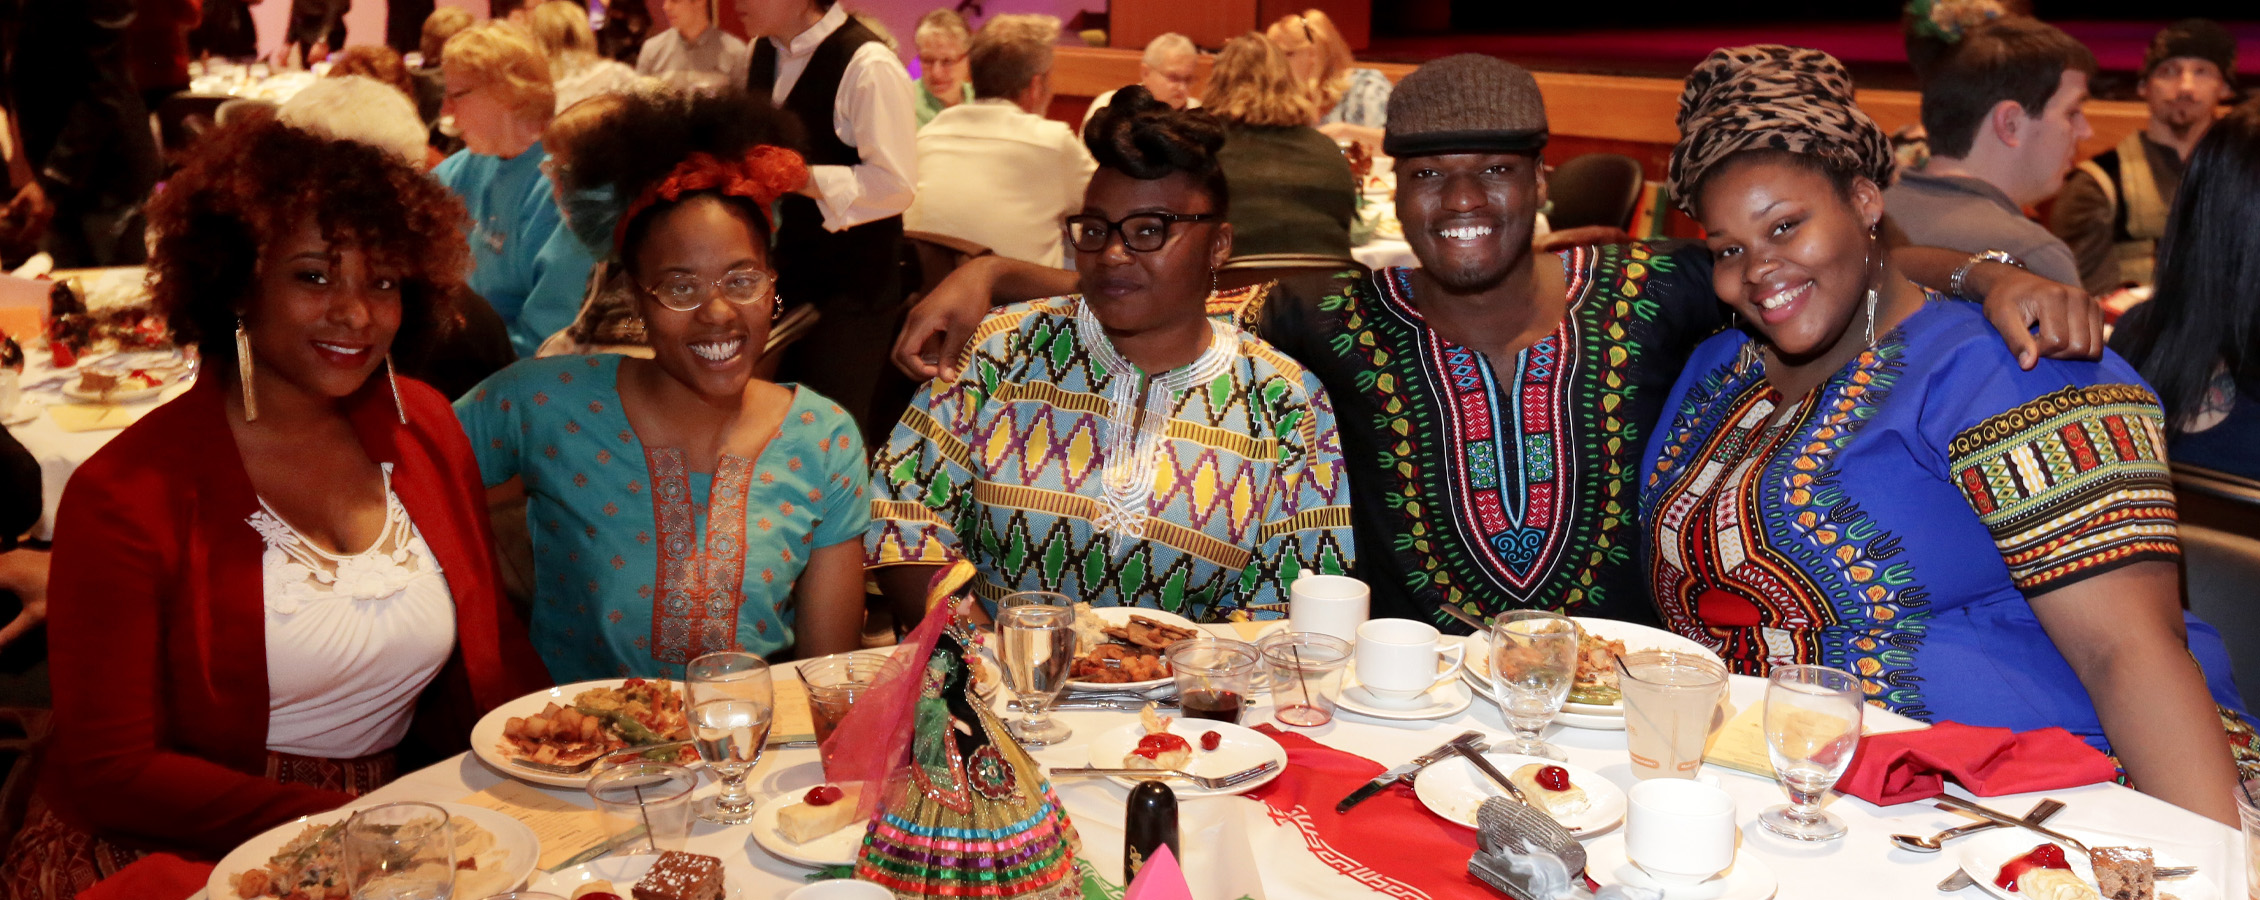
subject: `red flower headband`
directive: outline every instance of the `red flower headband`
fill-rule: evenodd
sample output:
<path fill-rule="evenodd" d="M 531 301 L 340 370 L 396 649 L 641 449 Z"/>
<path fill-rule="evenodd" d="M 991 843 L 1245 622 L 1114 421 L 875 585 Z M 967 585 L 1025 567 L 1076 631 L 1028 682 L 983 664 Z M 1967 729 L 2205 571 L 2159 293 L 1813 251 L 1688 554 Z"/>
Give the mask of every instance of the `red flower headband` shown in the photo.
<path fill-rule="evenodd" d="M 762 144 L 750 150 L 740 159 L 724 160 L 703 152 L 694 152 L 677 165 L 662 181 L 646 190 L 628 206 L 618 222 L 615 233 L 615 247 L 622 250 L 629 223 L 660 200 L 673 201 L 688 193 L 713 190 L 725 195 L 748 198 L 765 209 L 781 196 L 802 186 L 809 179 L 809 170 L 802 157 L 793 150 Z"/>

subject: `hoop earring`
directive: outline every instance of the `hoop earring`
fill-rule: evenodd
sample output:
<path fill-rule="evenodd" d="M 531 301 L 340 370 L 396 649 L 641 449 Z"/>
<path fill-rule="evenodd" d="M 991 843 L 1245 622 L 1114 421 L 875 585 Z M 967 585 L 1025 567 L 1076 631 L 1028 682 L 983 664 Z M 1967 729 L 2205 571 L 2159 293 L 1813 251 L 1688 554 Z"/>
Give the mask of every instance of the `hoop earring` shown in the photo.
<path fill-rule="evenodd" d="M 405 411 L 405 407 L 402 400 L 393 357 L 388 353 L 385 359 L 387 379 L 395 404 L 400 424 L 407 425 L 408 421 Z"/>
<path fill-rule="evenodd" d="M 247 423 L 256 420 L 257 410 L 254 386 L 254 367 L 248 335 L 243 322 L 239 315 L 234 335 L 237 355 L 239 380 L 243 396 L 244 418 Z"/>

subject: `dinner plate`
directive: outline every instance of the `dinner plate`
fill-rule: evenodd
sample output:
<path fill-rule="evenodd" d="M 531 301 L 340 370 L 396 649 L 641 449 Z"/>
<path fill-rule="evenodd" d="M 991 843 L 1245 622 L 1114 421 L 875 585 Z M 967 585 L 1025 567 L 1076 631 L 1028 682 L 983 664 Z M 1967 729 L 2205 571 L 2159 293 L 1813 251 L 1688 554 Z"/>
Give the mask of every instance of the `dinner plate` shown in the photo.
<path fill-rule="evenodd" d="M 1625 731 L 1625 720 L 1621 713 L 1601 715 L 1574 713 L 1565 710 L 1559 713 L 1551 720 L 1553 724 L 1589 730 L 1606 730 Z M 1487 684 L 1480 682 L 1471 669 L 1463 668 L 1460 674 L 1477 699 L 1495 704 L 1497 699 Z"/>
<path fill-rule="evenodd" d="M 1486 799 L 1508 794 L 1482 774 L 1467 760 L 1454 756 L 1428 767 L 1414 781 L 1415 794 L 1425 806 L 1445 820 L 1470 828 L 1477 827 L 1477 810 Z M 1511 776 L 1517 769 L 1530 764 L 1560 766 L 1568 771 L 1572 785 L 1585 790 L 1590 804 L 1586 810 L 1557 821 L 1572 834 L 1582 839 L 1607 831 L 1622 821 L 1628 804 L 1624 791 L 1590 769 L 1537 757 L 1493 752 L 1484 757 L 1503 774 Z"/>
<path fill-rule="evenodd" d="M 483 881 L 467 882 L 458 880 L 457 896 L 484 897 L 513 890 L 533 872 L 539 856 L 539 841 L 529 827 L 503 812 L 456 803 L 439 802 L 432 804 L 446 810 L 451 817 L 460 816 L 475 823 L 495 837 L 497 850 L 507 854 L 507 862 Z M 234 889 L 231 877 L 244 871 L 263 867 L 283 846 L 301 834 L 307 826 L 340 823 L 359 809 L 381 804 L 365 803 L 298 818 L 252 838 L 223 857 L 210 876 L 207 885 L 208 900 L 243 900 Z"/>
<path fill-rule="evenodd" d="M 19 396 L 14 408 L 0 415 L 0 425 L 13 426 L 29 423 L 36 419 L 45 408 L 45 403 L 36 398 L 28 396 Z"/>
<path fill-rule="evenodd" d="M 1418 703 L 1406 706 L 1385 704 L 1373 695 L 1357 680 L 1354 661 L 1343 677 L 1337 701 L 1339 708 L 1367 717 L 1391 720 L 1421 720 L 1442 718 L 1457 714 L 1469 708 L 1475 696 L 1471 686 L 1456 678 L 1446 678 L 1418 697 Z"/>
<path fill-rule="evenodd" d="M 1585 631 L 1602 639 L 1623 641 L 1628 652 L 1647 650 L 1675 650 L 1694 654 L 1723 663 L 1717 654 L 1699 643 L 1670 631 L 1628 622 L 1587 617 L 1571 617 Z M 1490 683 L 1487 642 L 1471 642 L 1467 666 L 1477 684 L 1487 689 Z M 1563 713 L 1584 716 L 1601 716 L 1622 717 L 1622 703 L 1592 704 L 1572 701 L 1564 703 Z"/>
<path fill-rule="evenodd" d="M 88 404 L 108 403 L 113 404 L 134 403 L 155 398 L 169 386 L 171 382 L 161 382 L 156 385 L 130 389 L 113 390 L 107 393 L 85 389 L 74 381 L 63 388 L 62 393 L 65 398 L 75 403 Z"/>
<path fill-rule="evenodd" d="M 1965 839 L 1958 847 L 1957 860 L 1960 866 L 1984 891 L 2002 900 L 2022 900 L 2024 894 L 2005 891 L 1993 884 L 2002 865 L 2040 845 L 2058 843 L 2035 833 L 2021 829 L 2000 829 Z M 2221 900 L 2223 891 L 2203 870 L 2190 877 L 2157 882 L 2158 894 L 2173 894 L 2181 900 Z M 2140 839 L 2072 827 L 2058 827 L 2057 830 L 2094 848 L 2109 846 L 2142 846 Z M 2065 856 L 2073 871 L 2092 888 L 2096 887 L 2092 865 L 2086 855 L 2066 848 Z M 2192 865 L 2189 860 L 2175 856 L 2170 850 L 2153 847 L 2154 863 L 2159 867 Z"/>
<path fill-rule="evenodd" d="M 1131 615 L 1139 615 L 1160 623 L 1206 634 L 1195 622 L 1178 615 L 1156 609 L 1137 607 L 1094 607 L 1092 612 L 1112 627 L 1120 627 L 1129 624 Z M 1071 679 L 1068 684 L 1071 688 L 1077 686 L 1107 690 L 1117 690 L 1128 691 L 1149 689 L 1173 683 L 1172 677 L 1130 682 L 1091 682 Z"/>
<path fill-rule="evenodd" d="M 539 714 L 551 702 L 570 707 L 576 696 L 589 689 L 619 687 L 626 679 L 608 679 L 578 682 L 523 696 L 498 706 L 475 723 L 470 736 L 472 751 L 478 758 L 497 771 L 520 780 L 554 787 L 585 788 L 590 776 L 586 771 L 571 776 L 540 771 L 514 763 L 502 750 L 503 735 L 508 719 Z M 694 768 L 703 767 L 703 761 L 695 759 L 681 764 Z"/>
<path fill-rule="evenodd" d="M 783 834 L 778 824 L 783 808 L 802 801 L 806 791 L 782 793 L 759 805 L 750 824 L 752 841 L 775 857 L 793 864 L 819 868 L 854 864 L 868 830 L 869 819 L 861 820 L 805 843 L 794 843 Z"/>
<path fill-rule="evenodd" d="M 552 873 L 539 873 L 528 886 L 529 890 L 540 891 L 568 897 L 581 885 L 598 880 L 610 881 L 616 888 L 620 896 L 629 896 L 633 886 L 659 859 L 658 855 L 645 854 L 607 858 L 571 867 Z M 731 878 L 725 867 L 724 896 L 730 900 L 747 900 L 744 888 Z"/>
<path fill-rule="evenodd" d="M 1237 794 L 1252 790 L 1278 777 L 1288 763 L 1285 749 L 1271 737 L 1247 727 L 1219 721 L 1179 717 L 1171 719 L 1169 732 L 1185 738 L 1193 747 L 1193 756 L 1183 770 L 1194 775 L 1217 778 L 1270 761 L 1276 766 L 1263 775 L 1232 787 L 1211 790 L 1181 779 L 1167 781 L 1178 797 Z M 1142 723 L 1134 721 L 1094 737 L 1090 744 L 1090 766 L 1117 769 L 1146 733 Z M 1212 731 L 1220 734 L 1219 746 L 1211 752 L 1200 748 L 1202 736 Z M 1113 780 L 1125 786 L 1135 786 L 1140 779 L 1129 777 L 1114 777 Z"/>
<path fill-rule="evenodd" d="M 1617 884 L 1662 891 L 1662 900 L 1769 900 L 1777 894 L 1778 880 L 1773 871 L 1746 846 L 1739 852 L 1733 865 L 1719 876 L 1695 885 L 1668 885 L 1657 882 L 1628 860 L 1625 841 L 1621 836 L 1612 836 L 1586 843 L 1588 874 L 1603 885 Z"/>

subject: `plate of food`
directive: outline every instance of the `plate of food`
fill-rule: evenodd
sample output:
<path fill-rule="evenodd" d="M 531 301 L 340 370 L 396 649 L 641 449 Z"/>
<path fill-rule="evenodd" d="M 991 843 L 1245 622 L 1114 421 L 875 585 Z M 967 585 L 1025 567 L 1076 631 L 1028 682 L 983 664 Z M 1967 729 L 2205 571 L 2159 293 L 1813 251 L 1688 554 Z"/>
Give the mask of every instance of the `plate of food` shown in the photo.
<path fill-rule="evenodd" d="M 67 399 L 79 403 L 134 403 L 157 397 L 170 383 L 163 375 L 144 369 L 135 368 L 119 373 L 96 371 L 82 371 L 78 377 L 65 385 L 62 392 Z"/>
<path fill-rule="evenodd" d="M 1098 768 L 1136 768 L 1173 769 L 1212 778 L 1243 771 L 1266 762 L 1275 763 L 1271 771 L 1248 781 L 1225 788 L 1207 789 L 1188 781 L 1172 779 L 1167 783 L 1179 797 L 1236 794 L 1252 790 L 1278 777 L 1288 763 L 1285 750 L 1275 739 L 1253 729 L 1224 721 L 1160 716 L 1151 703 L 1140 712 L 1140 720 L 1098 735 L 1090 741 L 1090 766 Z M 1137 785 L 1138 778 L 1109 776 L 1126 787 Z"/>
<path fill-rule="evenodd" d="M 587 771 L 564 774 L 531 767 L 526 762 L 572 767 L 583 766 L 601 757 L 638 747 L 685 740 L 690 736 L 680 686 L 666 680 L 631 679 L 578 682 L 527 695 L 494 708 L 474 725 L 470 738 L 473 751 L 491 767 L 520 780 L 556 787 L 581 788 L 588 783 Z M 685 743 L 655 751 L 662 760 L 692 766 L 700 765 L 695 748 Z"/>
<path fill-rule="evenodd" d="M 343 826 L 357 808 L 344 808 L 301 818 L 253 837 L 220 860 L 207 883 L 209 900 L 322 900 L 330 895 L 343 896 L 346 889 L 342 843 Z M 503 812 L 461 804 L 433 803 L 447 811 L 456 836 L 457 871 L 453 896 L 479 898 L 513 890 L 532 873 L 539 855 L 539 841 L 527 826 Z"/>
<path fill-rule="evenodd" d="M 1621 789 L 1593 771 L 1576 765 L 1534 757 L 1503 753 L 1486 753 L 1484 757 L 1527 797 L 1572 834 L 1582 839 L 1606 831 L 1622 821 L 1627 808 L 1627 797 Z M 1428 809 L 1450 822 L 1470 828 L 1477 828 L 1477 812 L 1484 800 L 1508 794 L 1463 758 L 1450 758 L 1429 767 L 1414 780 L 1414 793 Z"/>
<path fill-rule="evenodd" d="M 2156 879 L 2155 869 L 2192 865 L 2162 849 L 2130 844 L 2129 837 L 2061 826 L 2058 830 L 2082 842 L 2094 851 L 2093 858 L 2024 829 L 2004 829 L 1970 837 L 1957 848 L 1960 867 L 1985 891 L 2002 900 L 2098 900 L 2102 897 L 2153 900 L 2169 895 L 2180 900 L 2221 900 L 2223 890 L 2202 871 L 2183 878 Z"/>
<path fill-rule="evenodd" d="M 1161 610 L 1131 607 L 1095 608 L 1086 603 L 1077 603 L 1075 625 L 1078 658 L 1070 674 L 1069 687 L 1095 685 L 1126 690 L 1145 690 L 1169 684 L 1172 677 L 1163 655 L 1169 644 L 1206 635 L 1193 621 Z"/>
<path fill-rule="evenodd" d="M 854 815 L 860 800 L 858 787 L 822 784 L 802 792 L 781 794 L 760 805 L 751 824 L 753 842 L 774 856 L 792 864 L 819 868 L 854 864 L 867 831 L 868 820 Z"/>
<path fill-rule="evenodd" d="M 1719 662 L 1718 655 L 1701 644 L 1672 632 L 1633 623 L 1586 617 L 1571 617 L 1580 628 L 1580 647 L 1576 679 L 1561 712 L 1569 715 L 1619 717 L 1623 715 L 1616 657 L 1621 653 L 1648 650 L 1674 650 L 1696 654 Z M 1488 649 L 1484 642 L 1471 640 L 1467 671 L 1474 684 L 1488 694 L 1490 687 Z"/>
<path fill-rule="evenodd" d="M 528 889 L 580 900 L 596 900 L 599 894 L 609 894 L 617 900 L 643 896 L 746 900 L 743 887 L 729 880 L 721 858 L 677 850 L 655 855 L 650 854 L 610 857 L 548 873 L 536 874 Z"/>

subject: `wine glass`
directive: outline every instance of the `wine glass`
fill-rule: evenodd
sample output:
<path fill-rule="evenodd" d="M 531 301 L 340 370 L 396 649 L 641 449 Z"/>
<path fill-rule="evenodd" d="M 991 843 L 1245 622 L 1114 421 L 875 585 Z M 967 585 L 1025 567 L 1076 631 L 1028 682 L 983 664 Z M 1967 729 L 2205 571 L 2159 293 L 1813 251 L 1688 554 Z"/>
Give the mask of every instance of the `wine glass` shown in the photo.
<path fill-rule="evenodd" d="M 1579 647 L 1579 633 L 1576 624 L 1559 614 L 1537 610 L 1514 610 L 1495 618 L 1491 631 L 1491 664 L 1496 696 L 1503 717 L 1515 733 L 1514 741 L 1502 751 L 1560 761 L 1566 759 L 1559 750 L 1540 739 L 1540 734 L 1562 708 L 1574 679 Z"/>
<path fill-rule="evenodd" d="M 1026 747 L 1042 747 L 1057 743 L 1072 735 L 1071 728 L 1050 718 L 1048 708 L 1064 687 L 1076 656 L 1076 637 L 1073 629 L 1074 611 L 1067 607 L 1032 603 L 1000 606 L 997 633 L 1000 645 L 1000 658 L 1008 684 L 1018 697 L 1026 717 L 1009 725 L 1007 730 Z"/>
<path fill-rule="evenodd" d="M 1777 779 L 1792 802 L 1767 809 L 1758 819 L 1767 830 L 1795 840 L 1818 841 L 1839 838 L 1847 832 L 1843 821 L 1819 808 L 1820 801 L 1849 766 L 1860 739 L 1864 694 L 1860 680 L 1849 672 L 1819 665 L 1797 665 L 1774 668 L 1769 679 L 1764 712 L 1768 751 Z"/>
<path fill-rule="evenodd" d="M 718 652 L 699 656 L 688 665 L 685 685 L 688 692 L 690 729 L 697 751 L 719 777 L 721 791 L 699 804 L 700 819 L 720 824 L 745 824 L 753 821 L 755 800 L 746 786 L 747 777 L 760 760 L 773 719 L 774 702 L 770 668 L 759 656 L 740 652 Z"/>
<path fill-rule="evenodd" d="M 455 870 L 454 839 L 447 812 L 433 803 L 400 802 L 371 807 L 353 815 L 344 826 L 343 843 L 346 871 L 354 900 L 450 900 Z"/>

